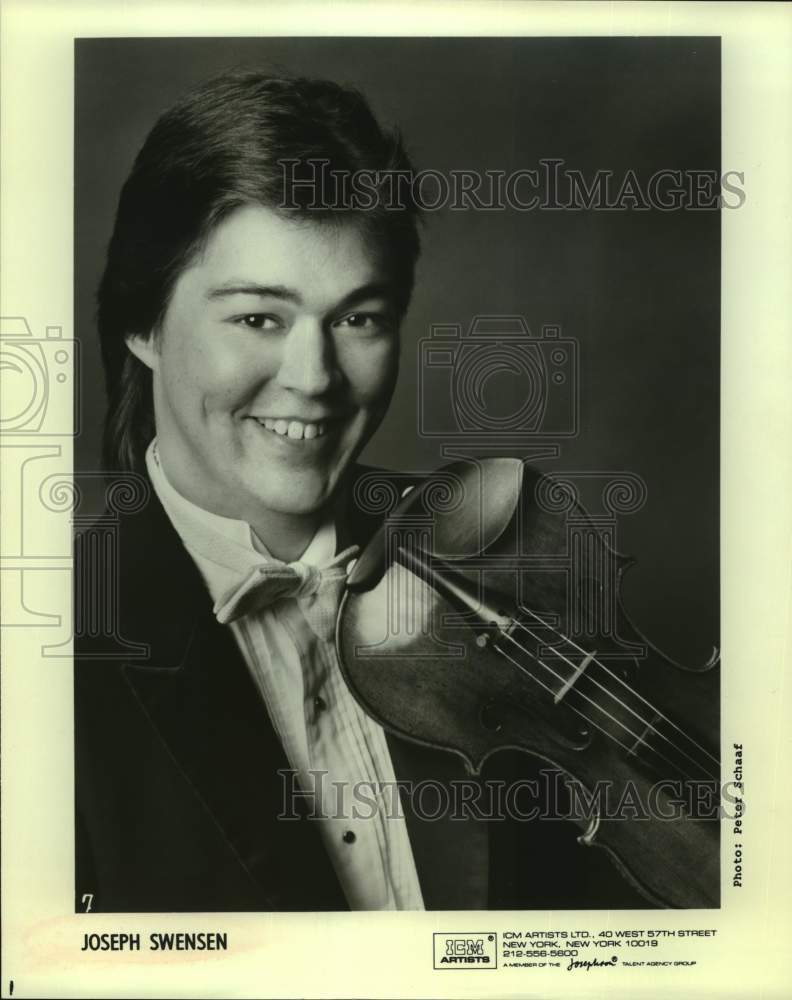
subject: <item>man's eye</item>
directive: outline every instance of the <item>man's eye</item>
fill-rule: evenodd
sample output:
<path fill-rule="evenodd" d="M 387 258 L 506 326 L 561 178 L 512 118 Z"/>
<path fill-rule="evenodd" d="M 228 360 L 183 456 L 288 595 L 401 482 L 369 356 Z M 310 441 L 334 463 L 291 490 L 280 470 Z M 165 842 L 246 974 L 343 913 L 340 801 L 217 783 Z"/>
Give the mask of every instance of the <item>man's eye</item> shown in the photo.
<path fill-rule="evenodd" d="M 389 325 L 388 317 L 380 314 L 364 313 L 350 313 L 338 320 L 335 325 L 348 327 L 353 329 L 367 331 L 374 331 L 387 329 Z"/>
<path fill-rule="evenodd" d="M 252 329 L 279 329 L 280 323 L 277 318 L 266 314 L 254 313 L 240 316 L 235 319 L 236 323 L 246 326 Z"/>

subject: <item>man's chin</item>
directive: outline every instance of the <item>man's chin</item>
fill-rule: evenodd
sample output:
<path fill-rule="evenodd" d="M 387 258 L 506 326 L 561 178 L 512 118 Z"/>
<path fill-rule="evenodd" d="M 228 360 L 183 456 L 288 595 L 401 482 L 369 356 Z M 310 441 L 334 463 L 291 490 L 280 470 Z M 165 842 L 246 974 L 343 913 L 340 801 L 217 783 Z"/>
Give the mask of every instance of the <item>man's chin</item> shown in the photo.
<path fill-rule="evenodd" d="M 256 498 L 262 512 L 270 511 L 280 516 L 305 517 L 318 514 L 328 507 L 334 500 L 351 460 L 348 450 L 346 454 L 327 456 L 325 461 L 308 464 L 297 464 L 293 462 L 272 461 L 265 464 L 248 465 L 245 483 L 240 485 L 251 499 Z"/>
<path fill-rule="evenodd" d="M 320 513 L 329 504 L 333 491 L 325 478 L 319 482 L 311 481 L 311 477 L 294 477 L 293 481 L 276 490 L 269 489 L 261 491 L 259 498 L 262 512 L 268 511 L 283 517 L 306 517 Z"/>

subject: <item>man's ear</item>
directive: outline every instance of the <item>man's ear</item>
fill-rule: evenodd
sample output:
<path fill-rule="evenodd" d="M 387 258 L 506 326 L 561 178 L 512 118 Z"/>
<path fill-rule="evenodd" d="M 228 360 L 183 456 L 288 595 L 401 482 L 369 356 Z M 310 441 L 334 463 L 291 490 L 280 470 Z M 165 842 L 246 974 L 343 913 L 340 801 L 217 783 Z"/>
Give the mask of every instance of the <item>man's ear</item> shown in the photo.
<path fill-rule="evenodd" d="M 153 371 L 157 370 L 159 358 L 159 353 L 157 349 L 156 339 L 153 332 L 147 335 L 135 334 L 130 334 L 126 336 L 125 341 L 127 346 L 131 353 Z"/>

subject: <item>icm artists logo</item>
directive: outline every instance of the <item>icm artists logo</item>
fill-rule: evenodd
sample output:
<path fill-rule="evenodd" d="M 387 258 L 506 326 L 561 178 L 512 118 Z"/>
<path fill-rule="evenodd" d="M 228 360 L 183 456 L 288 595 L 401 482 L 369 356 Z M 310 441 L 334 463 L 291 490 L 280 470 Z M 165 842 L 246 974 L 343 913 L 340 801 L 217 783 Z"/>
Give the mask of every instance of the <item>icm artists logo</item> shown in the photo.
<path fill-rule="evenodd" d="M 474 968 L 481 969 L 497 969 L 497 934 L 487 932 L 474 932 L 472 933 L 437 933 L 433 934 L 434 954 L 434 969 Z"/>

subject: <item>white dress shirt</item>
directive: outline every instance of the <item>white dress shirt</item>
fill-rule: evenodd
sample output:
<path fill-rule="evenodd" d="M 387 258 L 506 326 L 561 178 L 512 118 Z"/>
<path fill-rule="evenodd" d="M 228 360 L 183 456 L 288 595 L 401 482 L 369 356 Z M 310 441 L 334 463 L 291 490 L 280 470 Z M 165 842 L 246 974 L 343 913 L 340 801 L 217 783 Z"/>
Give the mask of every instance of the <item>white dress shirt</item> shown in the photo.
<path fill-rule="evenodd" d="M 351 910 L 423 909 L 423 901 L 406 825 L 399 805 L 392 762 L 382 728 L 369 718 L 351 696 L 340 672 L 334 644 L 318 637 L 308 624 L 298 598 L 290 597 L 231 622 L 229 626 L 263 699 L 309 810 L 314 808 L 323 840 Z M 167 481 L 154 440 L 145 456 L 151 482 L 172 524 L 203 577 L 217 610 L 230 589 L 239 585 L 254 567 L 272 559 L 247 522 L 214 515 L 187 500 Z M 336 534 L 332 521 L 321 526 L 299 561 L 314 566 L 326 564 L 335 554 Z"/>

